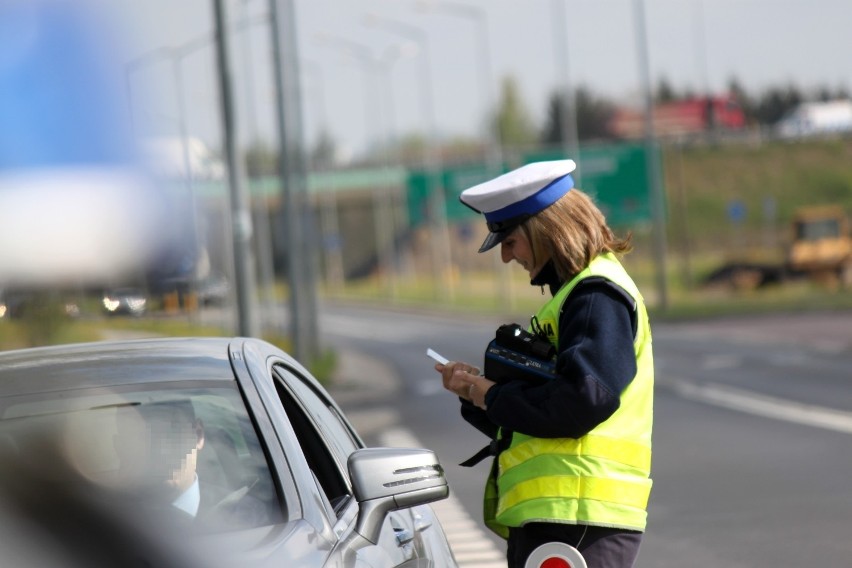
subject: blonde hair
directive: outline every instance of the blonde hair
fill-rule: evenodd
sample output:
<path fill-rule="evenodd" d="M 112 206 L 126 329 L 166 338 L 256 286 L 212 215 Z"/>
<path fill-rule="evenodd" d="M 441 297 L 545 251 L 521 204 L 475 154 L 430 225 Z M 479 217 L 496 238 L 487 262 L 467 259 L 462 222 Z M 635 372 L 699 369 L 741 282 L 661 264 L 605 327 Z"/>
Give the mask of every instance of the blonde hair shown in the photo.
<path fill-rule="evenodd" d="M 625 238 L 618 238 L 607 224 L 604 215 L 588 195 L 577 189 L 573 188 L 555 202 L 524 222 L 519 228 L 524 232 L 530 243 L 534 259 L 538 259 L 549 253 L 560 280 L 566 281 L 580 272 L 598 255 L 609 252 L 621 255 L 632 251 L 630 232 Z"/>

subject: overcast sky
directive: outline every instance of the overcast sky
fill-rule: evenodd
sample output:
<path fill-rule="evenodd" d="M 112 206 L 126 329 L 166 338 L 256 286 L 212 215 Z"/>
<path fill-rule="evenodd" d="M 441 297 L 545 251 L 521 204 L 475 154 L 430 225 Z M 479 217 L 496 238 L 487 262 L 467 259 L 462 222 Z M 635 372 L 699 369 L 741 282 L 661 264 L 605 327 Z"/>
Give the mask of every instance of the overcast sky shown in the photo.
<path fill-rule="evenodd" d="M 429 129 L 423 106 L 431 102 L 440 136 L 474 136 L 482 134 L 484 117 L 497 94 L 499 79 L 510 75 L 519 82 L 523 99 L 537 125 L 543 123 L 548 96 L 563 81 L 567 54 L 567 79 L 621 103 L 638 103 L 640 90 L 635 19 L 636 0 L 462 0 L 423 2 L 416 0 L 296 0 L 297 34 L 303 76 L 305 139 L 311 143 L 322 125 L 342 147 L 357 154 L 369 138 Z M 733 76 L 755 95 L 765 88 L 793 83 L 806 90 L 824 86 L 852 90 L 851 34 L 852 4 L 849 0 L 644 0 L 648 37 L 647 47 L 653 85 L 663 76 L 677 89 L 722 91 Z M 212 0 L 95 0 L 115 13 L 129 60 L 161 46 L 181 47 L 212 30 Z M 239 104 L 237 122 L 244 137 L 252 133 L 274 143 L 274 97 L 270 79 L 271 55 L 267 28 L 250 23 L 232 36 L 232 62 Z M 129 76 L 135 115 L 151 133 L 176 134 L 178 130 L 174 72 L 166 60 L 151 60 Z M 213 50 L 207 45 L 185 56 L 180 67 L 188 99 L 187 123 L 190 131 L 213 145 L 219 144 L 218 89 L 212 77 Z M 255 21 L 267 11 L 267 0 L 226 0 L 229 19 Z M 363 58 L 352 58 L 340 45 L 355 41 L 375 57 L 398 55 L 382 72 L 370 74 Z M 425 41 L 416 45 L 388 28 L 388 19 L 417 27 Z M 453 4 L 479 7 L 480 19 L 466 18 L 447 10 Z M 565 21 L 558 22 L 559 2 L 564 2 Z M 375 14 L 384 24 L 369 26 L 370 14 Z M 488 52 L 482 49 L 483 29 L 487 30 Z M 424 79 L 423 55 L 432 63 Z M 378 123 L 379 104 L 388 120 Z M 491 75 L 481 72 L 490 61 Z"/>

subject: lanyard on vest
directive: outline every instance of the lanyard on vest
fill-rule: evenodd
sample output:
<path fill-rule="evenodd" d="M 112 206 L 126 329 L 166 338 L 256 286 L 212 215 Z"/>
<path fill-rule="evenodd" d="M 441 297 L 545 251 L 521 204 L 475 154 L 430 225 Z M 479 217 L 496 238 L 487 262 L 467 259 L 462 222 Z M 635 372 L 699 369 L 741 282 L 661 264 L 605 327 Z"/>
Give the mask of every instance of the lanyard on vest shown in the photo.
<path fill-rule="evenodd" d="M 458 465 L 464 467 L 473 467 L 488 457 L 493 456 L 497 456 L 501 452 L 510 446 L 512 438 L 512 431 L 508 430 L 501 430 L 502 434 L 500 438 L 491 440 L 489 444 L 481 449 L 475 454 Z"/>

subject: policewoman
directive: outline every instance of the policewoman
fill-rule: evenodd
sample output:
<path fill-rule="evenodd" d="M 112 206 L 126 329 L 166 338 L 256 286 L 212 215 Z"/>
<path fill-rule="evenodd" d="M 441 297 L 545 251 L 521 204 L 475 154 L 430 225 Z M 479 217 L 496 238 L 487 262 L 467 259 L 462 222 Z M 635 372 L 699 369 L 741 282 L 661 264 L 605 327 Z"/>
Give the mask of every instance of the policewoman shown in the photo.
<path fill-rule="evenodd" d="M 524 567 L 533 550 L 547 543 L 566 543 L 581 552 L 589 567 L 619 568 L 633 566 L 646 525 L 646 509 L 651 487 L 650 473 L 653 400 L 653 368 L 651 334 L 643 297 L 617 258 L 631 250 L 630 240 L 617 238 L 592 200 L 572 185 L 573 160 L 531 163 L 462 192 L 461 201 L 484 215 L 490 232 L 478 252 L 499 246 L 503 263 L 516 262 L 529 273 L 530 283 L 551 295 L 531 320 L 530 330 L 546 336 L 556 349 L 555 378 L 540 384 L 521 377 L 496 383 L 467 362 L 436 364 L 445 388 L 460 396 L 462 417 L 493 440 L 490 454 L 496 454 L 485 491 L 484 515 L 487 526 L 508 540 L 508 567 Z"/>

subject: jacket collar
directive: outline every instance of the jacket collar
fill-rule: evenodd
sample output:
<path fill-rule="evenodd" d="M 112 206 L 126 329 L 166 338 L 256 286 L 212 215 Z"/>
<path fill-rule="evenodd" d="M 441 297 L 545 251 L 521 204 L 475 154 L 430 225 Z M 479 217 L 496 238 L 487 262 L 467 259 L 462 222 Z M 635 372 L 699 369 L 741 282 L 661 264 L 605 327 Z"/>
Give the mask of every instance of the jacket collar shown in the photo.
<path fill-rule="evenodd" d="M 530 284 L 533 286 L 548 286 L 551 294 L 554 297 L 564 283 L 564 282 L 560 280 L 552 260 L 552 259 L 546 263 L 535 277 L 531 279 Z"/>

